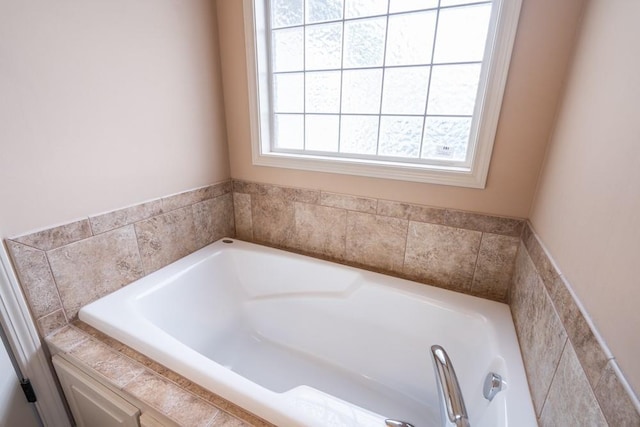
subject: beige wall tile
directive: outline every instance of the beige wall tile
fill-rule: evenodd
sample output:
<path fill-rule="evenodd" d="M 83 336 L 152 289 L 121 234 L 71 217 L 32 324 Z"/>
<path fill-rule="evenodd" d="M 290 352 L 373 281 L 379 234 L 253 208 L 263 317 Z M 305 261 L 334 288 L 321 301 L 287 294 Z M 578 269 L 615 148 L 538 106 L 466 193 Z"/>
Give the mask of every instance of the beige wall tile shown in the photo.
<path fill-rule="evenodd" d="M 247 194 L 259 194 L 259 190 L 260 184 L 253 182 L 234 179 L 233 178 L 232 183 L 233 191 L 238 193 Z"/>
<path fill-rule="evenodd" d="M 253 238 L 253 229 L 251 199 L 251 195 L 242 193 L 233 193 L 235 228 L 236 236 L 240 239 L 251 241 Z"/>
<path fill-rule="evenodd" d="M 392 201 L 380 200 L 378 202 L 377 213 L 380 215 L 384 215 L 404 219 L 408 219 L 419 222 L 423 222 L 437 224 L 445 224 L 445 209 L 417 205 Z"/>
<path fill-rule="evenodd" d="M 551 299 L 562 322 L 579 360 L 592 387 L 595 388 L 607 363 L 608 358 L 579 308 L 561 277 L 556 276 L 556 284 L 548 291 Z"/>
<path fill-rule="evenodd" d="M 346 210 L 310 204 L 294 202 L 295 230 L 291 246 L 302 251 L 314 253 L 333 258 L 340 259 L 344 259 L 345 253 L 346 227 Z"/>
<path fill-rule="evenodd" d="M 91 229 L 88 220 L 85 219 L 70 223 L 33 233 L 11 239 L 18 242 L 32 247 L 46 251 L 66 245 L 89 237 L 92 235 Z"/>
<path fill-rule="evenodd" d="M 68 323 L 63 308 L 50 314 L 37 319 L 37 323 L 39 331 L 42 337 L 45 337 L 54 332 L 66 326 Z"/>
<path fill-rule="evenodd" d="M 162 204 L 161 200 L 154 200 L 126 208 L 94 216 L 89 218 L 91 225 L 94 234 L 99 234 L 155 216 L 162 214 Z"/>
<path fill-rule="evenodd" d="M 214 198 L 232 192 L 233 186 L 230 179 L 219 183 L 213 184 L 207 187 L 208 194 L 208 198 Z"/>
<path fill-rule="evenodd" d="M 94 339 L 87 339 L 75 347 L 69 354 L 72 355 L 111 381 L 119 388 L 123 387 L 138 376 L 143 373 L 145 369 L 142 365 L 136 363 L 111 349 L 106 345 Z"/>
<path fill-rule="evenodd" d="M 376 213 L 380 215 L 398 218 L 403 219 L 410 219 L 410 215 L 412 206 L 411 204 L 394 201 L 382 200 L 378 200 L 377 208 Z"/>
<path fill-rule="evenodd" d="M 68 320 L 74 319 L 80 307 L 116 290 L 144 275 L 136 242 L 136 238 L 133 226 L 127 226 L 47 252 L 52 272 L 57 285 Z"/>
<path fill-rule="evenodd" d="M 381 270 L 402 273 L 407 235 L 409 221 L 405 219 L 394 218 L 356 212 L 348 212 L 347 219 L 346 260 L 353 262 L 374 267 Z"/>
<path fill-rule="evenodd" d="M 446 210 L 424 206 L 415 205 L 411 205 L 410 212 L 410 220 L 420 222 L 425 222 L 429 223 L 445 225 L 446 223 Z"/>
<path fill-rule="evenodd" d="M 199 249 L 223 237 L 235 237 L 235 232 L 233 206 L 233 198 L 231 192 L 196 204 L 192 206 L 193 212 L 196 242 Z"/>
<path fill-rule="evenodd" d="M 554 378 L 539 421 L 540 427 L 575 426 L 608 426 L 571 345 L 567 343 Z"/>
<path fill-rule="evenodd" d="M 537 237 L 530 228 L 530 224 L 526 223 L 524 227 L 522 239 L 537 270 L 545 286 L 549 291 L 553 293 L 553 287 L 557 282 L 559 275 L 543 248 Z"/>
<path fill-rule="evenodd" d="M 508 218 L 485 215 L 472 212 L 468 212 L 451 210 L 445 210 L 445 224 L 449 226 L 497 234 L 520 237 L 524 223 L 521 219 Z"/>
<path fill-rule="evenodd" d="M 292 241 L 295 230 L 295 215 L 293 202 L 286 200 L 281 197 L 268 195 L 252 194 L 252 210 L 253 236 L 256 241 L 281 246 L 291 246 Z"/>
<path fill-rule="evenodd" d="M 189 206 L 134 224 L 143 267 L 146 274 L 153 272 L 191 253 L 197 249 L 193 211 Z"/>
<path fill-rule="evenodd" d="M 163 211 L 168 212 L 189 206 L 193 204 L 201 202 L 210 198 L 210 191 L 208 186 L 165 197 L 161 199 Z"/>
<path fill-rule="evenodd" d="M 300 188 L 293 188 L 283 187 L 282 191 L 286 199 L 297 202 L 313 204 L 319 204 L 320 198 L 320 191 Z"/>
<path fill-rule="evenodd" d="M 615 361 L 611 360 L 607 365 L 595 390 L 595 394 L 604 415 L 610 426 L 627 426 L 640 427 L 640 413 L 634 406 L 629 395 L 622 384 L 614 368 Z"/>
<path fill-rule="evenodd" d="M 474 270 L 478 254 L 482 233 L 476 231 L 466 230 L 438 225 L 410 221 L 407 242 L 407 246 L 404 263 L 404 273 L 410 276 L 438 286 L 456 290 L 467 291 L 471 288 Z"/>
<path fill-rule="evenodd" d="M 276 197 L 280 197 L 284 200 L 291 201 L 295 201 L 305 203 L 318 204 L 320 200 L 320 191 L 311 189 L 278 186 L 276 185 L 234 180 L 233 183 L 233 190 L 238 193 Z"/>
<path fill-rule="evenodd" d="M 533 402 L 538 416 L 541 412 L 557 366 L 567 339 L 567 335 L 539 276 L 522 243 L 516 259 L 514 282 L 511 292 L 511 309 L 525 367 Z"/>
<path fill-rule="evenodd" d="M 472 291 L 473 294 L 496 300 L 502 302 L 506 302 L 515 264 L 515 258 L 520 239 L 519 238 L 488 233 L 483 233 L 474 276 L 473 280 Z"/>
<path fill-rule="evenodd" d="M 7 239 L 6 243 L 12 258 L 22 288 L 34 318 L 40 318 L 62 308 L 62 304 L 58 292 L 45 252 Z"/>
<path fill-rule="evenodd" d="M 209 425 L 217 415 L 219 411 L 218 409 L 166 380 L 148 372 L 144 372 L 133 381 L 126 386 L 124 390 L 163 413 L 181 425 L 193 427 L 204 427 Z"/>
<path fill-rule="evenodd" d="M 375 214 L 377 210 L 377 199 L 362 197 L 341 194 L 322 192 L 320 198 L 320 205 L 345 209 L 349 210 Z"/>

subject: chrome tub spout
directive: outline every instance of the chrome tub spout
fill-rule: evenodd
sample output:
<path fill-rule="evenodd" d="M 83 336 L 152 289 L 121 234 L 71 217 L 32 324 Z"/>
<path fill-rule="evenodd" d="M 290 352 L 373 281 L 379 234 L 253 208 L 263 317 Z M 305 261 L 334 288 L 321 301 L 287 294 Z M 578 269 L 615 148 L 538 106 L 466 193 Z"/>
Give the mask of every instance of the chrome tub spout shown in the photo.
<path fill-rule="evenodd" d="M 457 378 L 452 363 L 445 350 L 440 345 L 433 345 L 431 349 L 439 397 L 442 422 L 442 427 L 470 427 L 467 411 Z"/>

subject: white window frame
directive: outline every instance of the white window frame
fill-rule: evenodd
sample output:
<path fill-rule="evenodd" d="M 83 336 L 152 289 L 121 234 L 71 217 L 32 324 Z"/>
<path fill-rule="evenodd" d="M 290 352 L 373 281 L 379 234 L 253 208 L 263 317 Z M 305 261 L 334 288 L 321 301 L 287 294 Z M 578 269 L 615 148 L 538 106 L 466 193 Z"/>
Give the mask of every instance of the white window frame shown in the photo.
<path fill-rule="evenodd" d="M 488 31 L 484 58 L 491 58 L 482 68 L 479 88 L 473 122 L 477 126 L 476 141 L 470 141 L 471 167 L 457 167 L 340 157 L 334 157 L 311 154 L 272 152 L 270 141 L 271 130 L 269 89 L 270 81 L 268 62 L 267 30 L 265 16 L 266 11 L 265 0 L 243 0 L 246 54 L 250 116 L 252 159 L 253 165 L 353 175 L 474 188 L 485 188 L 513 47 L 515 39 L 522 0 L 493 0 L 490 22 L 490 28 L 497 25 L 496 32 Z"/>

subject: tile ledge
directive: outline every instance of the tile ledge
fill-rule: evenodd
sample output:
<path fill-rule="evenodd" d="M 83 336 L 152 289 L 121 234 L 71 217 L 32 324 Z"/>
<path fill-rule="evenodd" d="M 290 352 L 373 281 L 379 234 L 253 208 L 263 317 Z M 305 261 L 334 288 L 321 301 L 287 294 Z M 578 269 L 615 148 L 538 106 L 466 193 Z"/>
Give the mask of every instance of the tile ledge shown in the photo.
<path fill-rule="evenodd" d="M 231 402 L 221 398 L 233 411 L 233 413 L 218 406 L 208 398 L 197 394 L 162 373 L 156 371 L 142 361 L 158 364 L 151 359 L 84 323 L 78 320 L 49 334 L 45 340 L 50 349 L 52 355 L 62 353 L 82 363 L 82 368 L 101 378 L 111 386 L 118 390 L 131 396 L 135 399 L 142 401 L 139 397 L 124 390 L 127 386 L 136 382 L 143 373 L 152 375 L 176 387 L 189 396 L 201 401 L 216 410 L 232 418 L 236 418 L 248 426 L 270 427 L 272 425 Z M 107 347 L 111 351 L 143 368 L 143 372 L 123 386 L 119 386 L 112 380 L 106 377 L 90 366 L 86 362 L 76 355 L 71 354 L 74 349 L 89 339 Z M 76 340 L 72 345 L 63 346 L 64 341 L 55 340 L 68 333 L 76 335 Z M 174 417 L 161 409 L 153 407 L 155 411 L 174 421 Z M 121 351 L 124 347 L 138 357 L 133 357 Z M 184 378 L 165 368 L 168 371 L 180 379 Z M 88 332 L 85 328 L 92 329 L 95 333 Z M 123 348 L 117 348 L 113 344 L 117 344 Z M 213 392 L 206 390 L 210 394 L 216 396 Z M 146 405 L 151 406 L 148 402 L 142 402 Z M 217 414 L 211 422 L 215 421 Z"/>

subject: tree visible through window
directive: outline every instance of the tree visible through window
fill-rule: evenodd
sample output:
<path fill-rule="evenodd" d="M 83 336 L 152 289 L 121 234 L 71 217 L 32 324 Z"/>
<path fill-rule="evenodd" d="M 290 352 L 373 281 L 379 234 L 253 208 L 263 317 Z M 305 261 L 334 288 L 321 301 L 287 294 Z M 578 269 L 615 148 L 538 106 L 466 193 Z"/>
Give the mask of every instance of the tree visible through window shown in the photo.
<path fill-rule="evenodd" d="M 471 169 L 481 127 L 481 118 L 489 76 L 490 55 L 497 28 L 495 24 L 497 14 L 491 9 L 507 1 L 431 0 L 265 0 L 262 5 L 264 25 L 263 79 L 259 88 L 260 96 L 268 99 L 268 115 L 262 114 L 260 120 L 268 120 L 268 146 L 262 145 L 263 154 L 370 161 L 374 164 L 408 164 L 420 167 L 452 168 L 457 172 Z"/>

